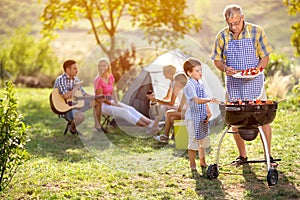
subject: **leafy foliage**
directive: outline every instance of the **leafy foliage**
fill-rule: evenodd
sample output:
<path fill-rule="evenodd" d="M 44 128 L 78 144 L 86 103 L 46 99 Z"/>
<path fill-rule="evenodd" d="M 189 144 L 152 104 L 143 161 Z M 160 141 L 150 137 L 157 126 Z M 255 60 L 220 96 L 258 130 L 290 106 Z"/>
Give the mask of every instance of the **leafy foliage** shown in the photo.
<path fill-rule="evenodd" d="M 94 0 L 69 0 L 65 1 L 49 0 L 46 4 L 41 20 L 43 23 L 43 33 L 45 37 L 55 38 L 55 31 L 58 29 L 65 29 L 71 27 L 73 22 L 82 19 L 88 20 L 90 24 L 90 30 L 93 34 L 96 40 L 96 44 L 100 46 L 104 54 L 112 61 L 122 56 L 119 48 L 118 50 L 116 35 L 122 31 L 119 26 L 123 21 L 130 21 L 132 28 L 140 29 L 144 31 L 145 37 L 149 43 L 160 44 L 164 47 L 174 46 L 175 42 L 185 34 L 189 33 L 193 30 L 199 31 L 202 22 L 193 15 L 186 14 L 185 11 L 187 9 L 186 0 L 157 0 L 153 1 L 135 0 L 108 0 L 104 1 Z M 116 68 L 121 67 L 125 66 L 118 65 Z M 105 41 L 108 37 L 109 41 Z"/>
<path fill-rule="evenodd" d="M 287 94 L 289 94 L 293 86 L 294 85 L 298 83 L 299 78 L 296 71 L 297 67 L 297 60 L 292 59 L 288 56 L 286 54 L 272 53 L 270 55 L 270 59 L 268 65 L 265 69 L 265 73 L 267 78 L 267 84 L 266 82 L 268 96 L 272 98 L 282 98 L 286 97 Z"/>
<path fill-rule="evenodd" d="M 13 85 L 11 81 L 8 81 L 6 87 L 4 94 L 4 98 L 0 101 L 0 156 L 1 154 L 0 163 L 0 191 L 4 190 L 8 185 L 16 172 L 17 168 L 28 158 L 28 154 L 25 149 L 26 142 L 28 141 L 27 134 L 28 127 L 21 121 L 22 117 L 17 111 L 18 105 L 17 99 L 16 99 Z"/>
<path fill-rule="evenodd" d="M 294 86 L 292 90 L 292 94 L 291 101 L 293 105 L 300 107 L 300 79 L 298 83 L 298 84 Z"/>
<path fill-rule="evenodd" d="M 45 39 L 41 39 L 37 42 L 35 37 L 30 35 L 31 26 L 27 26 L 16 29 L 14 34 L 10 37 L 4 40 L 4 45 L 1 46 L 0 51 L 0 61 L 4 69 L 10 72 L 13 76 L 24 75 L 31 75 L 31 76 L 39 74 L 41 72 L 49 75 L 54 73 L 52 67 L 57 65 L 58 60 L 50 46 L 50 40 Z"/>
<path fill-rule="evenodd" d="M 293 60 L 288 56 L 284 54 L 275 53 L 271 53 L 269 59 L 270 59 L 268 65 L 265 69 L 267 77 L 275 75 L 276 72 L 279 71 L 283 74 L 281 75 L 288 75 L 292 73 L 292 71 L 291 67 L 295 64 Z"/>
<path fill-rule="evenodd" d="M 174 46 L 177 38 L 181 38 L 183 34 L 188 34 L 194 29 L 199 32 L 200 26 L 200 20 L 193 15 L 189 15 L 184 13 L 185 9 L 187 9 L 186 0 L 182 0 L 170 1 L 164 0 L 162 1 L 132 1 L 130 6 L 128 9 L 129 14 L 133 17 L 132 20 L 133 25 L 137 24 L 139 28 L 145 30 L 146 35 L 150 43 L 154 42 L 156 44 L 161 42 L 165 43 L 165 46 Z M 161 30 L 165 28 L 165 31 Z M 173 30 L 171 32 L 167 30 Z"/>
<path fill-rule="evenodd" d="M 300 24 L 298 21 L 291 26 L 291 28 L 293 31 L 293 33 L 291 37 L 291 41 L 292 45 L 296 48 L 295 53 L 295 55 L 300 56 Z M 283 0 L 284 5 L 286 5 L 289 9 L 289 13 L 292 15 L 297 15 L 300 10 L 300 0 Z"/>

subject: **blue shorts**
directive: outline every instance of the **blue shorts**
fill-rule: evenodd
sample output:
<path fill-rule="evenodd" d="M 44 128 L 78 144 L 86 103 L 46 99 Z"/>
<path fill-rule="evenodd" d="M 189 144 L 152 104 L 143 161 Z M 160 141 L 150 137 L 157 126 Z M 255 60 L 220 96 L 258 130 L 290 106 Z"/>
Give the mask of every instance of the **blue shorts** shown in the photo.
<path fill-rule="evenodd" d="M 70 121 L 72 121 L 74 118 L 74 114 L 77 112 L 83 112 L 89 109 L 90 107 L 90 101 L 89 99 L 85 99 L 84 102 L 84 106 L 82 108 L 78 109 L 73 109 L 65 113 L 65 118 Z"/>

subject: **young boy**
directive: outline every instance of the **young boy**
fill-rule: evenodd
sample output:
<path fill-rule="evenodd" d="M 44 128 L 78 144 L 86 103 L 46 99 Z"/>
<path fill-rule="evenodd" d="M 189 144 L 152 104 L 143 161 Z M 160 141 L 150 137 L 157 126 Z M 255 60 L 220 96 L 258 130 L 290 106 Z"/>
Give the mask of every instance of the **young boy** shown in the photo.
<path fill-rule="evenodd" d="M 207 166 L 205 159 L 205 150 L 209 145 L 209 131 L 208 122 L 211 117 L 211 113 L 209 107 L 206 103 L 212 102 L 216 102 L 216 99 L 210 99 L 207 94 L 206 89 L 202 81 L 202 68 L 201 63 L 198 59 L 194 58 L 188 58 L 183 65 L 184 70 L 189 79 L 183 91 L 186 98 L 186 101 L 189 106 L 188 110 L 186 111 L 185 118 L 187 124 L 187 128 L 189 137 L 188 142 L 188 154 L 192 173 L 196 172 L 196 161 L 195 163 L 196 155 L 196 151 L 198 150 L 200 161 L 200 166 L 205 169 Z"/>

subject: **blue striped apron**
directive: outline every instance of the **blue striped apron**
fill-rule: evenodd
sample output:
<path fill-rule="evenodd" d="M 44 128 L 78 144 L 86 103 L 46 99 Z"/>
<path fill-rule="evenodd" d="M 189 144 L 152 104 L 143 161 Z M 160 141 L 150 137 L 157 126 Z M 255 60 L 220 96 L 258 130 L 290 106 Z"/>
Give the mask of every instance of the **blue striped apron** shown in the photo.
<path fill-rule="evenodd" d="M 249 38 L 245 38 L 240 40 L 234 40 L 232 35 L 230 35 L 230 39 L 228 43 L 228 47 L 226 64 L 232 67 L 236 70 L 245 70 L 251 68 L 256 67 L 259 62 L 259 58 L 256 56 L 256 52 L 251 38 L 250 37 L 248 29 L 247 30 Z M 226 76 L 226 86 L 229 97 L 231 101 L 242 100 L 255 100 L 259 98 L 262 92 L 264 80 L 264 74 L 262 73 L 253 79 L 237 78 L 230 76 Z"/>
<path fill-rule="evenodd" d="M 208 136 L 209 133 L 208 128 L 208 124 L 204 124 L 203 122 L 205 119 L 207 115 L 206 108 L 206 104 L 197 104 L 193 101 L 192 100 L 190 104 L 191 116 L 194 123 L 195 134 L 195 138 L 198 140 L 200 140 Z M 196 92 L 197 97 L 200 98 L 207 98 L 207 93 L 206 93 L 204 84 L 201 82 L 189 79 L 191 80 L 189 82 L 194 85 Z"/>

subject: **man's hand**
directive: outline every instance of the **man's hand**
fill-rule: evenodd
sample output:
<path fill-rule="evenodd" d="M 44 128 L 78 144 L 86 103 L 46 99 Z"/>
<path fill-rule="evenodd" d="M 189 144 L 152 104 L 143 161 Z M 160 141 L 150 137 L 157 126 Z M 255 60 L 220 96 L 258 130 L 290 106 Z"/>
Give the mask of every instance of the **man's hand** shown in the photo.
<path fill-rule="evenodd" d="M 239 71 L 237 71 L 231 67 L 229 65 L 226 69 L 226 73 L 225 71 L 226 75 L 231 76 L 232 76 L 238 72 Z"/>
<path fill-rule="evenodd" d="M 83 81 L 78 81 L 80 82 L 75 82 L 74 84 L 74 88 L 72 89 L 76 90 L 80 88 L 83 84 Z"/>

